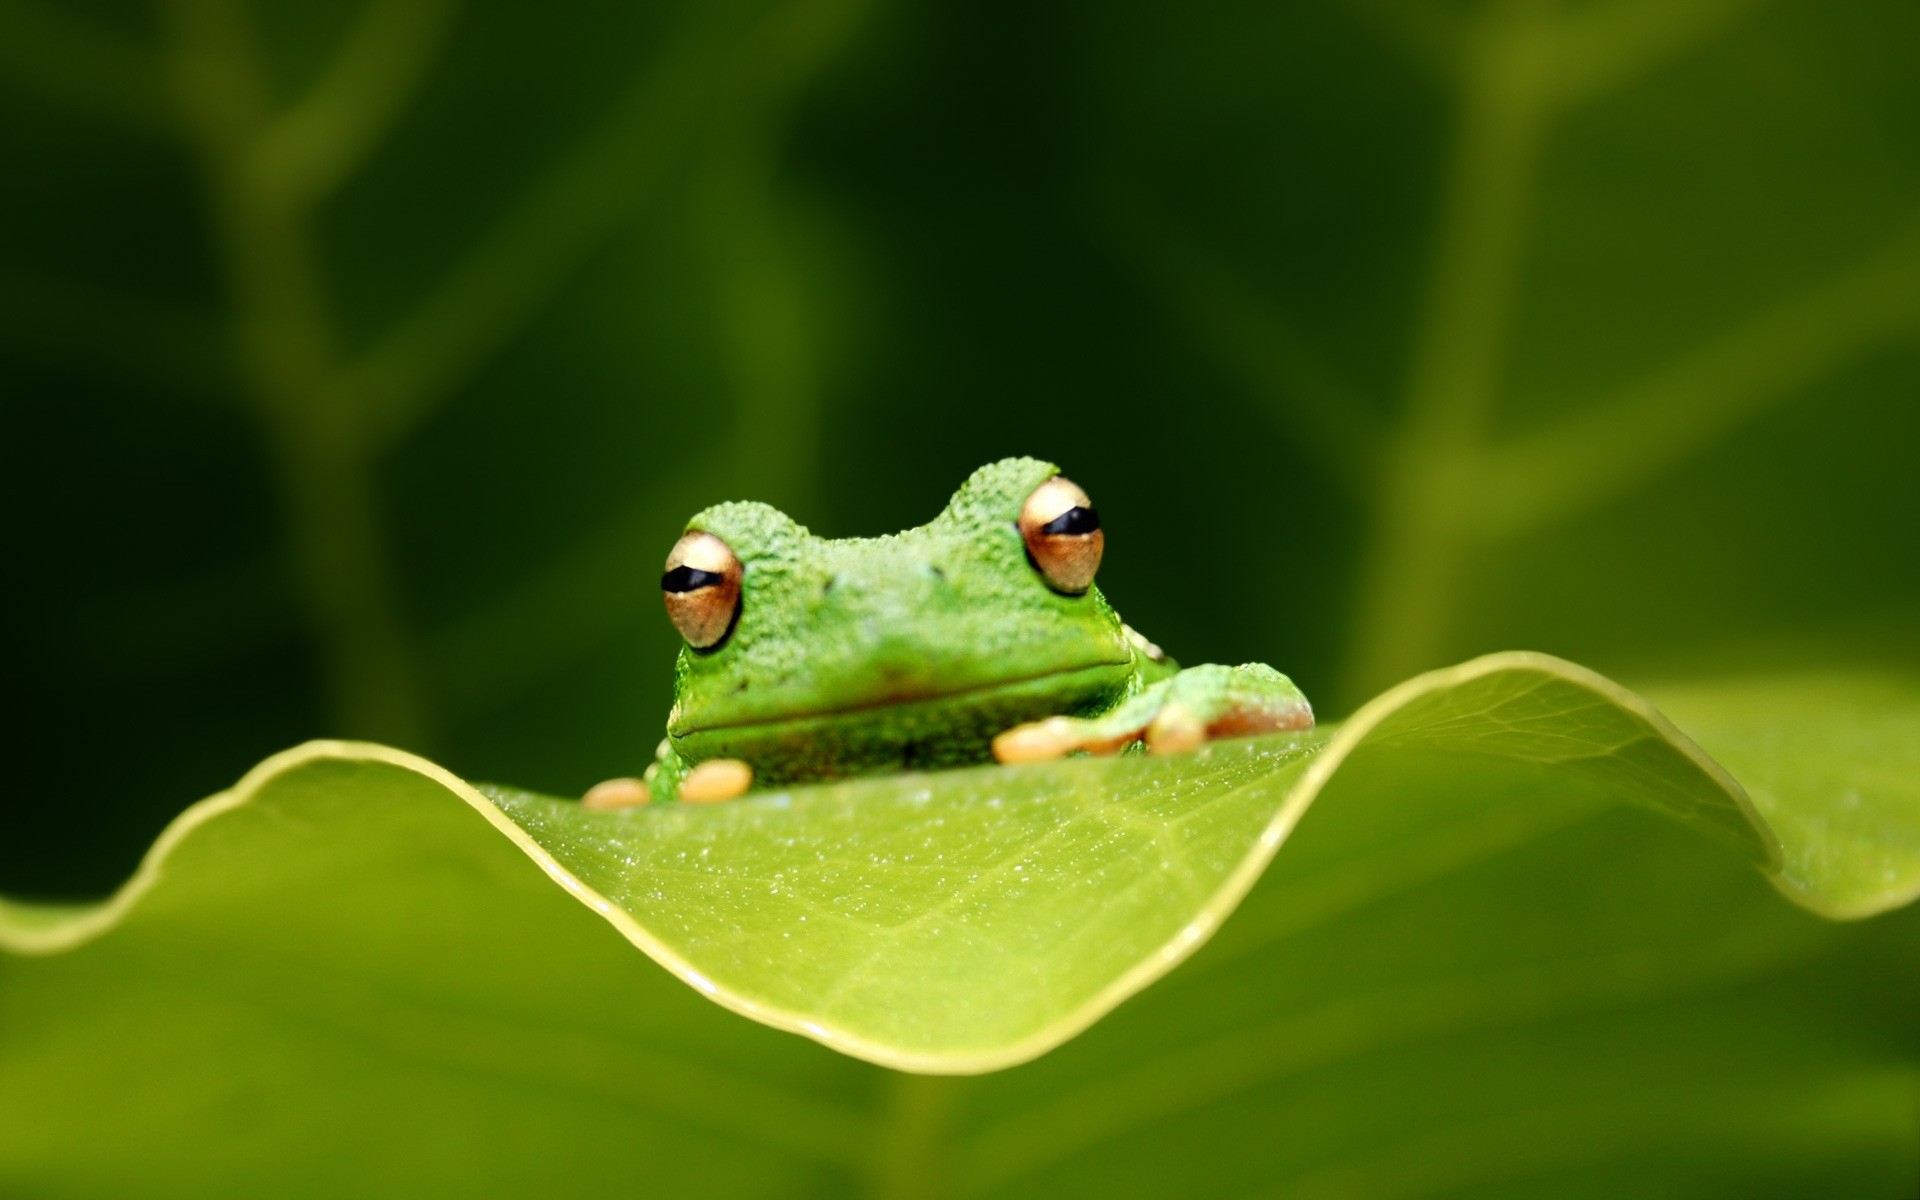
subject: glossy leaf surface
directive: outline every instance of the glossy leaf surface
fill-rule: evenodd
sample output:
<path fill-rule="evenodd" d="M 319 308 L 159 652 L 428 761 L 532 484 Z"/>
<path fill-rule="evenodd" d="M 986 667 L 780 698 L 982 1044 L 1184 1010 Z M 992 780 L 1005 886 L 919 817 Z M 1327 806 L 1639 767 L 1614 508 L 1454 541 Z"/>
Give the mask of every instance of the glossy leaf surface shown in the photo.
<path fill-rule="evenodd" d="M 0 1014 L 0 1179 L 22 1190 L 114 1192 L 163 1178 L 200 1193 L 242 1193 L 293 1162 L 313 1162 L 312 1192 L 466 1180 L 479 1192 L 531 1185 L 560 1154 L 578 1191 L 612 1187 L 639 1154 L 653 1178 L 747 1192 L 940 1178 L 961 1189 L 1180 1188 L 1171 1146 L 1219 1140 L 1217 1171 L 1298 1173 L 1308 1195 L 1431 1177 L 1434 1153 L 1460 1185 L 1608 1162 L 1704 1158 L 1762 1178 L 1816 1148 L 1865 1181 L 1889 1177 L 1909 1148 L 1891 1099 L 1911 1082 L 1911 996 L 1920 946 L 1911 909 L 1854 927 L 1800 913 L 1760 881 L 1776 848 L 1717 767 L 1629 693 L 1556 659 L 1504 654 L 1409 682 L 1321 741 L 1232 743 L 1191 758 L 1096 760 L 872 780 L 706 807 L 591 815 L 564 801 L 497 791 L 498 806 L 432 765 L 382 748 L 320 743 L 288 753 L 180 819 L 121 897 L 97 910 L 1 909 Z M 1846 837 L 1819 843 L 1827 791 L 1797 792 L 1835 732 L 1778 718 L 1764 738 L 1764 689 L 1689 695 L 1766 778 L 1792 886 L 1833 910 L 1898 905 L 1912 795 L 1864 786 Z M 879 1061 L 942 1071 L 979 1071 L 1045 1051 L 1190 954 L 1217 925 L 1221 935 L 1169 980 L 1035 1065 L 973 1081 L 892 1075 L 739 1020 L 699 995 Z M 1248 1120 L 1331 1113 L 1283 1151 L 1247 1136 Z M 1827 682 L 1831 702 L 1852 695 L 1894 735 L 1884 684 Z M 633 952 L 589 908 L 692 984 L 689 989 Z M 1494 1148 L 1554 1132 L 1543 1158 Z M 1768 1103 L 1711 1108 L 1736 1092 Z"/>

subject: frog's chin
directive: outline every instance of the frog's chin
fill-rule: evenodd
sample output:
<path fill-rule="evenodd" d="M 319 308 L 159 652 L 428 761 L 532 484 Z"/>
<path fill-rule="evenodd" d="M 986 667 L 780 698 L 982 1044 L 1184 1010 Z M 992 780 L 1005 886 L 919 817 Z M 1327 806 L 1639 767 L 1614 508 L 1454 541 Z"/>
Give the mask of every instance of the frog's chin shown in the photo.
<path fill-rule="evenodd" d="M 669 740 L 688 762 L 715 757 L 742 758 L 754 766 L 757 779 L 769 783 L 831 778 L 880 770 L 949 766 L 989 760 L 992 737 L 1014 725 L 1045 716 L 1088 712 L 1112 704 L 1123 695 L 1133 672 L 1131 662 L 1105 662 L 938 692 L 876 695 L 845 704 L 746 720 L 681 727 L 678 713 L 669 726 Z"/>

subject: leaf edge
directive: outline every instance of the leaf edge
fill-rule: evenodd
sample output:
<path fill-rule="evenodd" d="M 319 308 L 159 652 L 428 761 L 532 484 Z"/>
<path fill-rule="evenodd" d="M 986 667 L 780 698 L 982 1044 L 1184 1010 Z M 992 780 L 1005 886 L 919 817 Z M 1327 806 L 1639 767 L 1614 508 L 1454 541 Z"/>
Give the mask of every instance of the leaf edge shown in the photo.
<path fill-rule="evenodd" d="M 905 1051 L 828 1025 L 802 1013 L 756 1001 L 711 980 L 624 910 L 578 879 L 474 786 L 428 759 L 376 743 L 326 739 L 310 741 L 270 756 L 251 769 L 233 787 L 188 807 L 162 831 L 125 885 L 97 905 L 66 909 L 26 905 L 0 898 L 0 950 L 31 957 L 67 952 L 109 932 L 161 881 L 171 853 L 201 826 L 242 807 L 275 778 L 308 763 L 327 760 L 384 764 L 419 774 L 460 798 L 537 865 L 546 875 L 669 973 L 722 1007 L 772 1028 L 799 1034 L 848 1055 L 895 1071 L 940 1075 L 985 1074 L 1033 1060 L 1083 1032 L 1119 1005 L 1174 969 L 1205 944 L 1244 899 L 1345 760 L 1386 720 L 1414 700 L 1441 689 L 1511 670 L 1543 672 L 1573 681 L 1643 719 L 1724 789 L 1752 824 L 1765 851 L 1763 871 L 1786 898 L 1823 916 L 1833 916 L 1781 879 L 1782 852 L 1778 839 L 1737 780 L 1648 700 L 1589 668 L 1538 651 L 1502 651 L 1417 675 L 1377 695 L 1334 729 L 1262 832 L 1202 908 L 1162 945 L 1051 1023 L 990 1053 L 934 1054 Z"/>

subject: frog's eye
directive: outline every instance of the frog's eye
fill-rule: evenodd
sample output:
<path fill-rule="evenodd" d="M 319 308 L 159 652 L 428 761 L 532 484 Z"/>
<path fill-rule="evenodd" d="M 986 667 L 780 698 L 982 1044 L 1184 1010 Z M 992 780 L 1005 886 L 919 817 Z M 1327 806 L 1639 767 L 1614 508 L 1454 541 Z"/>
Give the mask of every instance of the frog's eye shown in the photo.
<path fill-rule="evenodd" d="M 725 639 L 739 610 L 742 570 L 740 561 L 724 541 L 703 531 L 689 531 L 675 544 L 666 561 L 661 583 L 667 614 L 688 643 L 697 650 L 711 648 Z"/>
<path fill-rule="evenodd" d="M 1056 475 L 1038 486 L 1025 501 L 1018 522 L 1030 561 L 1054 590 L 1069 594 L 1083 594 L 1091 585 L 1102 557 L 1104 542 L 1098 516 L 1085 492 L 1066 478 Z"/>

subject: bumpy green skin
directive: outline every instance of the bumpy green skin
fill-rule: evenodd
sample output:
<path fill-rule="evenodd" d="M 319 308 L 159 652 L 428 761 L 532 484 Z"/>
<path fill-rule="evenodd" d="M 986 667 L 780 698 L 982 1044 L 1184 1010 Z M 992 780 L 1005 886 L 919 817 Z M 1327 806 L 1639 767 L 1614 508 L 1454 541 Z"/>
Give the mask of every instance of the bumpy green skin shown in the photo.
<path fill-rule="evenodd" d="M 675 703 L 649 780 L 655 800 L 677 800 L 680 781 L 691 767 L 709 759 L 736 758 L 753 766 L 755 787 L 904 769 L 936 768 L 991 760 L 991 738 L 1016 724 L 1058 715 L 1145 726 L 1169 697 L 1210 726 L 1249 708 L 1309 714 L 1305 699 L 1286 678 L 1266 666 L 1177 668 L 1125 626 L 1097 588 L 1069 597 L 1050 588 L 1029 560 L 1016 521 L 1026 497 L 1058 468 L 1018 457 L 983 467 L 965 482 L 939 517 L 924 526 L 879 538 L 820 539 L 767 504 L 725 503 L 696 514 L 686 526 L 724 539 L 743 564 L 740 614 L 727 638 L 709 651 L 682 646 L 676 669 Z"/>

